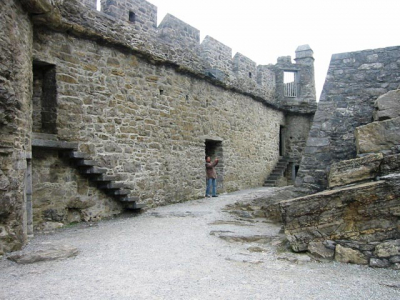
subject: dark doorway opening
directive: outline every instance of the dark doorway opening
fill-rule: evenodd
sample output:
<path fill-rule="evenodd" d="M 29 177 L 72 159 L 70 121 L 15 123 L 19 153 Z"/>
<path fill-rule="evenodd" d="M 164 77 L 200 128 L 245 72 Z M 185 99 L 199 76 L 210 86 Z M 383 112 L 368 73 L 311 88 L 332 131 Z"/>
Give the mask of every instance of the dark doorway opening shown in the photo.
<path fill-rule="evenodd" d="M 279 137 L 279 156 L 283 157 L 284 155 L 284 127 L 282 126 L 280 126 Z"/>
<path fill-rule="evenodd" d="M 217 179 L 217 192 L 219 193 L 223 191 L 224 187 L 224 167 L 223 154 L 223 150 L 222 141 L 211 140 L 207 139 L 205 142 L 205 156 L 210 156 L 212 160 L 212 162 L 215 158 L 219 158 L 219 162 L 217 166 L 216 165 Z"/>
<path fill-rule="evenodd" d="M 33 62 L 33 94 L 32 98 L 33 108 L 33 131 L 38 133 L 57 134 L 57 128 L 56 123 L 57 119 L 57 102 L 56 98 L 57 94 L 56 81 L 56 70 L 55 65 L 51 65 L 43 62 Z"/>

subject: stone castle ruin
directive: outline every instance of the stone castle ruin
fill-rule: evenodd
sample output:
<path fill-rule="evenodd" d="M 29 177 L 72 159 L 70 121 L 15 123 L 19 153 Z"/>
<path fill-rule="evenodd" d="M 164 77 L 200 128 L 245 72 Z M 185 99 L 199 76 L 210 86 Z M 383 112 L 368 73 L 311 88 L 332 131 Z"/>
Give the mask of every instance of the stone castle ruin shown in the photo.
<path fill-rule="evenodd" d="M 293 195 L 311 194 L 331 188 L 328 194 L 336 200 L 317 194 L 285 201 L 278 205 L 288 238 L 294 251 L 329 252 L 329 258 L 342 248 L 352 250 L 369 262 L 373 258 L 376 264 L 396 265 L 399 254 L 382 257 L 372 252 L 388 243 L 395 244 L 400 237 L 398 179 L 392 174 L 398 172 L 399 139 L 391 134 L 392 141 L 378 150 L 362 150 L 355 137 L 366 140 L 360 128 L 372 122 L 375 99 L 400 87 L 400 47 L 389 48 L 334 55 L 318 108 L 315 95 L 313 50 L 307 45 L 298 46 L 293 63 L 290 56 L 279 57 L 276 64 L 259 65 L 238 52 L 233 57 L 231 48 L 208 36 L 200 43 L 200 31 L 168 14 L 157 27 L 157 8 L 145 0 L 101 0 L 101 11 L 96 11 L 96 0 L 0 0 L 3 13 L 0 17 L 0 84 L 0 254 L 20 249 L 33 232 L 52 230 L 71 223 L 98 220 L 132 210 L 184 201 L 204 197 L 204 155 L 221 158 L 218 167 L 218 189 L 220 193 L 260 186 L 281 186 L 295 184 Z M 348 195 L 349 183 L 356 194 L 367 184 L 369 194 L 375 187 L 379 192 L 360 200 Z M 360 178 L 348 171 L 356 166 L 364 172 Z M 325 231 L 337 217 L 337 227 Z M 396 116 L 390 119 L 376 122 L 396 122 Z M 374 161 L 374 169 L 363 168 Z"/>
<path fill-rule="evenodd" d="M 275 65 L 259 65 L 240 53 L 233 56 L 231 48 L 208 36 L 200 43 L 200 31 L 169 14 L 157 27 L 157 8 L 147 1 L 139 0 L 102 1 L 102 12 L 95 10 L 96 1 L 26 0 L 1 0 L 2 13 L 0 18 L 1 36 L 0 145 L 1 172 L 0 177 L 0 253 L 16 250 L 25 244 L 27 236 L 36 231 L 48 231 L 71 223 L 97 220 L 119 214 L 127 209 L 138 209 L 204 197 L 204 156 L 220 157 L 218 187 L 220 193 L 261 186 L 283 157 L 287 176 L 282 179 L 283 170 L 277 169 L 269 184 L 285 184 L 293 182 L 316 108 L 313 59 L 313 51 L 307 46 L 298 47 L 294 64 L 290 57 L 280 57 Z M 284 76 L 292 75 L 292 81 L 285 83 Z"/>

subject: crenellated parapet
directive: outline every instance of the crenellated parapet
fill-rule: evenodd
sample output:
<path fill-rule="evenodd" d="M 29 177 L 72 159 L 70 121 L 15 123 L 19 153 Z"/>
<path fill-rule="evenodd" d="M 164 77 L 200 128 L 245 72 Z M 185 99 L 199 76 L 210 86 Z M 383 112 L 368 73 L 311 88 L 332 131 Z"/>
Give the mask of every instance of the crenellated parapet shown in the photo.
<path fill-rule="evenodd" d="M 232 60 L 232 49 L 229 47 L 209 36 L 206 36 L 201 44 L 201 55 L 204 66 L 205 71 L 209 76 L 213 76 L 219 80 L 224 81 L 228 79 L 231 75 L 233 69 Z"/>
<path fill-rule="evenodd" d="M 101 10 L 105 13 L 115 18 L 116 20 L 126 22 L 132 27 L 136 30 L 139 30 L 151 36 L 154 36 L 157 30 L 157 7 L 154 5 L 144 0 L 101 0 Z M 88 6 L 92 8 L 92 4 Z"/>
<path fill-rule="evenodd" d="M 175 65 L 186 72 L 195 74 L 224 87 L 249 95 L 271 106 L 296 113 L 314 113 L 316 109 L 316 101 L 314 77 L 314 64 L 313 51 L 308 45 L 300 46 L 296 51 L 296 56 L 294 64 L 290 56 L 280 57 L 275 65 L 260 65 L 244 55 L 237 53 L 232 57 L 232 49 L 208 35 L 200 44 L 200 31 L 168 13 L 157 27 L 157 7 L 144 0 L 101 0 L 101 11 L 96 11 L 96 0 L 86 0 L 82 2 L 72 0 L 67 2 L 59 2 L 63 19 L 85 27 L 85 35 L 95 35 L 96 40 L 104 39 L 108 43 L 112 42 L 142 53 L 146 57 L 153 61 Z M 71 10 L 81 6 L 84 11 L 83 5 L 89 8 L 79 21 Z M 285 77 L 289 74 L 293 77 L 292 82 L 287 82 Z"/>
<path fill-rule="evenodd" d="M 199 72 L 203 70 L 200 54 L 200 31 L 170 14 L 167 14 L 158 27 L 157 36 L 157 43 L 161 46 L 155 48 L 161 50 L 159 54 L 172 61 L 180 65 L 186 66 Z"/>

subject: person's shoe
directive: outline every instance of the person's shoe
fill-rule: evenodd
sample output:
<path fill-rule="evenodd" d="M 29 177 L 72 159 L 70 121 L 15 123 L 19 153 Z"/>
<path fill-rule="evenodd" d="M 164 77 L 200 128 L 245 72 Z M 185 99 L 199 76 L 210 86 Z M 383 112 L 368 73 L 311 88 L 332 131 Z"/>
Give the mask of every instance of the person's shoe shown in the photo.
<path fill-rule="evenodd" d="M 210 198 L 212 196 L 208 195 L 205 195 L 205 198 Z"/>
<path fill-rule="evenodd" d="M 211 197 L 218 197 L 218 195 L 214 195 Z"/>

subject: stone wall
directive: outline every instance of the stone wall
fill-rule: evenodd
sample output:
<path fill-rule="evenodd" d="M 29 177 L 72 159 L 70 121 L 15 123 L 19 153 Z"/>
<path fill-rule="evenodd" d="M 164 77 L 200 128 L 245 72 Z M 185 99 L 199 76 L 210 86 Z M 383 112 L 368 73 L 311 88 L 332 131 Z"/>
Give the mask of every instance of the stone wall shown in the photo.
<path fill-rule="evenodd" d="M 289 114 L 286 116 L 283 136 L 284 140 L 283 142 L 284 146 L 284 152 L 291 161 L 295 161 L 299 164 L 301 160 L 304 148 L 305 148 L 308 133 L 311 127 L 312 121 L 312 116 L 308 116 L 296 115 Z"/>
<path fill-rule="evenodd" d="M 33 148 L 33 153 L 32 166 L 33 172 L 32 176 L 33 186 L 33 222 L 35 231 L 50 231 L 68 224 L 85 221 L 86 222 L 91 222 L 120 214 L 122 210 L 121 204 L 108 196 L 94 185 L 90 185 L 88 179 L 79 174 L 78 170 L 69 164 L 68 160 L 60 158 L 59 152 L 54 150 L 37 148 Z"/>
<path fill-rule="evenodd" d="M 400 200 L 400 176 L 399 171 L 400 145 L 398 106 L 396 102 L 398 90 L 382 95 L 376 102 L 374 116 L 380 116 L 380 120 L 355 128 L 355 132 L 358 158 L 336 162 L 331 164 L 328 179 L 328 186 L 330 190 L 304 197 L 281 202 L 280 206 L 286 234 L 294 251 L 308 251 L 317 258 L 326 259 L 334 259 L 338 261 L 360 264 L 368 264 L 373 267 L 392 267 L 400 270 L 400 224 L 399 220 Z M 387 114 L 389 108 L 391 114 Z"/>
<path fill-rule="evenodd" d="M 381 181 L 365 183 L 336 190 L 321 192 L 313 195 L 281 202 L 280 205 L 286 234 L 294 251 L 308 251 L 322 259 L 335 259 L 341 262 L 347 262 L 359 264 L 368 264 L 374 267 L 390 267 L 399 268 L 400 240 L 400 225 L 399 220 L 400 204 L 398 200 L 400 196 L 400 174 L 388 177 Z"/>
<path fill-rule="evenodd" d="M 391 47 L 386 48 L 333 55 L 312 127 L 308 138 L 298 177 L 295 185 L 317 190 L 321 190 L 327 187 L 327 175 L 329 171 L 329 166 L 334 162 L 354 158 L 356 155 L 356 151 L 354 131 L 356 127 L 371 122 L 374 103 L 377 97 L 391 90 L 397 89 L 400 84 L 400 47 Z"/>
<path fill-rule="evenodd" d="M 30 151 L 31 113 L 32 55 L 32 26 L 28 17 L 18 1 L 10 0 L 1 0 L 0 5 L 2 12 L 0 16 L 0 124 L 0 256 L 5 252 L 19 249 L 26 242 L 26 217 L 24 192 L 27 161 L 30 157 Z"/>
<path fill-rule="evenodd" d="M 283 66 L 273 65 L 261 66 L 239 53 L 232 59 L 230 48 L 209 37 L 200 45 L 198 30 L 169 14 L 157 28 L 157 7 L 143 0 L 102 0 L 102 12 L 95 10 L 95 1 L 30 0 L 8 1 L 0 0 L 5 12 L 0 18 L 1 31 L 5 33 L 1 38 L 0 55 L 0 121 L 1 125 L 0 224 L 1 253 L 17 249 L 25 243 L 27 232 L 32 233 L 32 217 L 36 229 L 50 229 L 64 223 L 108 217 L 120 211 L 121 207 L 100 192 L 96 191 L 53 151 L 35 151 L 32 164 L 31 133 L 52 134 L 52 139 L 77 143 L 80 151 L 87 153 L 110 175 L 114 175 L 132 191 L 131 195 L 149 206 L 161 205 L 201 197 L 204 193 L 204 158 L 206 141 L 218 143 L 218 155 L 222 155 L 219 168 L 222 184 L 219 192 L 232 191 L 261 185 L 278 160 L 280 127 L 287 123 L 285 115 L 291 113 L 304 118 L 301 124 L 307 124 L 316 108 L 316 100 L 310 98 L 313 82 L 312 50 L 307 46 L 295 56 L 308 63 L 292 62 L 289 56 Z M 301 79 L 298 83 L 300 92 L 295 99 L 280 99 L 279 76 L 287 66 L 295 69 Z M 96 205 L 91 206 L 90 196 L 97 199 Z M 33 166 L 33 196 L 31 182 L 31 166 Z"/>
<path fill-rule="evenodd" d="M 79 142 L 81 151 L 87 152 L 109 170 L 109 174 L 118 174 L 121 180 L 129 184 L 135 195 L 148 204 L 163 204 L 203 196 L 203 164 L 206 139 L 222 139 L 224 158 L 224 189 L 220 193 L 260 185 L 278 159 L 279 126 L 285 122 L 283 113 L 273 109 L 242 95 L 227 91 L 190 76 L 177 73 L 174 69 L 163 66 L 155 66 L 136 56 L 88 41 L 45 30 L 36 31 L 34 46 L 34 59 L 38 61 L 56 65 L 57 73 L 58 110 L 57 129 L 59 139 Z"/>

